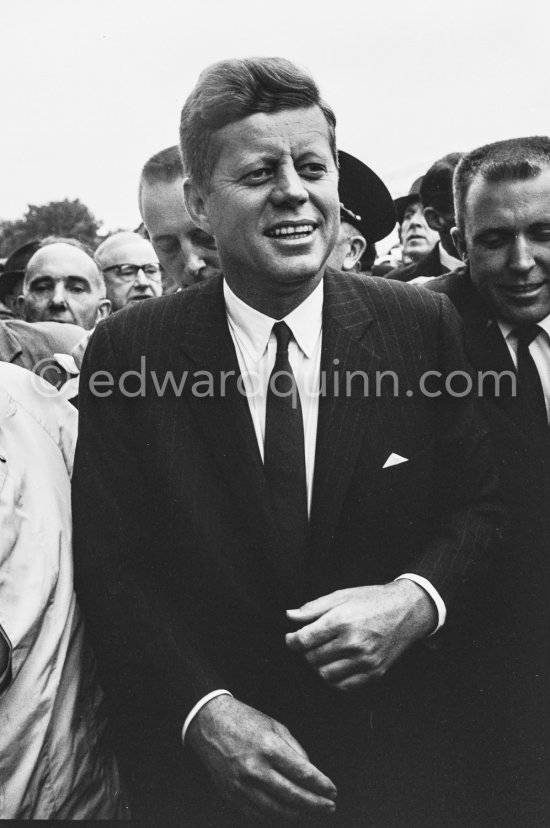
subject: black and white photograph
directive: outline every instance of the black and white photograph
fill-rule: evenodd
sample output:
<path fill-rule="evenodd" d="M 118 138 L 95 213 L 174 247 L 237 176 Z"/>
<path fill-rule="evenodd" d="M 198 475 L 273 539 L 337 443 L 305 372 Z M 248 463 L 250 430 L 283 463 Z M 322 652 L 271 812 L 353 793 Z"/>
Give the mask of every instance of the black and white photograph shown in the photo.
<path fill-rule="evenodd" d="M 0 166 L 0 819 L 15 824 L 83 820 L 200 828 L 544 828 L 550 826 L 550 114 L 549 8 L 543 0 L 308 3 L 210 0 L 0 0 L 2 92 Z"/>

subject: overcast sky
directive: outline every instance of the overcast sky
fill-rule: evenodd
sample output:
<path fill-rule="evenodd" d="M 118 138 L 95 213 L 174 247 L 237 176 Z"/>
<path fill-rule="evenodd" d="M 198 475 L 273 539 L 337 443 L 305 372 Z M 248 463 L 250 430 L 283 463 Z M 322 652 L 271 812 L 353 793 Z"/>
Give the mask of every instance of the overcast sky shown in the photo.
<path fill-rule="evenodd" d="M 0 219 L 21 217 L 27 205 L 78 196 L 110 230 L 139 224 L 136 193 L 140 168 L 152 153 L 177 141 L 179 112 L 202 67 L 221 58 L 252 55 L 282 55 L 310 68 L 338 117 L 338 145 L 363 159 L 384 179 L 395 196 L 407 191 L 412 180 L 443 154 L 506 137 L 550 133 L 550 5 L 547 0 L 460 0 L 460 4 L 439 0 L 346 0 L 257 0 L 200 0 L 0 0 L 0 44 L 1 94 Z"/>

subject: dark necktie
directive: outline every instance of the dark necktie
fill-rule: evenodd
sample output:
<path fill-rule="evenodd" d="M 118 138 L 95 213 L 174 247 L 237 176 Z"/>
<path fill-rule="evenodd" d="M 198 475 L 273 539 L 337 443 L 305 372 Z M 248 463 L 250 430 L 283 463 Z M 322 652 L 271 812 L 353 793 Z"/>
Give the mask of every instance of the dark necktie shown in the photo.
<path fill-rule="evenodd" d="M 533 436 L 548 439 L 548 421 L 544 395 L 538 370 L 529 349 L 531 343 L 542 330 L 538 325 L 531 324 L 515 328 L 514 333 L 518 341 L 517 356 L 517 370 L 518 376 L 517 399 L 522 419 Z"/>
<path fill-rule="evenodd" d="M 272 327 L 277 340 L 276 360 L 270 377 L 266 400 L 266 414 L 264 448 L 264 469 L 271 495 L 273 509 L 284 545 L 286 561 L 293 566 L 303 563 L 309 538 L 303 421 L 300 400 L 295 378 L 288 357 L 288 345 L 293 333 L 285 322 L 278 322 Z"/>

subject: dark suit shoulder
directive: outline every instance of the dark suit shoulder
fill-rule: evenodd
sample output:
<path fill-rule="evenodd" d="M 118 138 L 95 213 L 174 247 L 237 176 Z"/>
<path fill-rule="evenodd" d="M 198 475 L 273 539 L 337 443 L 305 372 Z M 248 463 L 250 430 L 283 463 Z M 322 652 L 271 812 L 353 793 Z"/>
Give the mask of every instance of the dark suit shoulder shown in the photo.
<path fill-rule="evenodd" d="M 131 304 L 99 323 L 98 330 L 109 336 L 114 343 L 123 342 L 131 347 L 138 345 L 143 347 L 160 338 L 173 337 L 176 330 L 200 328 L 203 317 L 210 307 L 212 314 L 223 305 L 222 276 L 216 276 L 209 280 L 190 287 L 176 293 Z"/>
<path fill-rule="evenodd" d="M 406 282 L 418 277 L 437 277 L 449 270 L 441 262 L 438 243 L 427 254 L 417 261 L 405 266 L 400 266 L 387 274 L 386 278 L 390 280 Z"/>
<path fill-rule="evenodd" d="M 341 304 L 350 303 L 357 303 L 362 304 L 366 311 L 385 312 L 391 315 L 397 314 L 401 317 L 408 307 L 414 313 L 433 315 L 439 315 L 442 304 L 442 300 L 431 293 L 426 292 L 423 286 L 417 286 L 397 281 L 365 276 L 358 274 L 342 274 L 336 271 L 328 270 L 325 282 L 325 295 L 332 303 L 336 301 Z"/>
<path fill-rule="evenodd" d="M 484 327 L 493 316 L 490 310 L 473 284 L 471 280 L 468 268 L 460 268 L 423 285 L 427 291 L 446 295 L 451 301 L 467 325 L 480 325 Z"/>

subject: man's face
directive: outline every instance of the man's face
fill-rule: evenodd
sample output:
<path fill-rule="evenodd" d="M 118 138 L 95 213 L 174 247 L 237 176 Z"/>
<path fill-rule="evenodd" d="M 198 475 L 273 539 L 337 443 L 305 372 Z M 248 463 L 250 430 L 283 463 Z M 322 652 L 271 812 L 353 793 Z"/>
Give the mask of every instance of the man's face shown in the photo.
<path fill-rule="evenodd" d="M 257 113 L 224 127 L 213 137 L 219 154 L 206 192 L 193 199 L 193 185 L 187 189 L 190 206 L 198 215 L 203 207 L 203 228 L 211 231 L 216 239 L 223 271 L 230 285 L 243 300 L 261 310 L 273 300 L 277 303 L 282 297 L 305 298 L 322 276 L 323 266 L 338 236 L 340 215 L 337 170 L 331 151 L 327 124 L 321 109 L 314 107 L 285 110 L 269 114 Z"/>
<path fill-rule="evenodd" d="M 341 221 L 338 237 L 336 243 L 329 256 L 326 263 L 330 267 L 344 271 L 350 271 L 357 270 L 359 266 L 359 261 L 366 248 L 367 244 L 364 238 L 354 226 L 347 222 Z"/>
<path fill-rule="evenodd" d="M 207 279 L 219 271 L 219 263 L 216 244 L 213 238 L 194 224 L 187 211 L 183 199 L 183 178 L 170 182 L 143 183 L 141 193 L 141 207 L 142 217 L 159 260 L 165 272 L 180 287 L 188 286 Z"/>
<path fill-rule="evenodd" d="M 93 328 L 98 320 L 108 315 L 111 306 L 105 295 L 103 281 L 93 260 L 80 249 L 64 243 L 55 243 L 38 250 L 28 264 L 20 305 L 24 319 L 29 322 L 50 321 L 75 324 L 87 329 Z"/>
<path fill-rule="evenodd" d="M 161 295 L 162 291 L 161 273 L 158 259 L 151 243 L 136 234 L 130 233 L 108 239 L 97 259 L 104 276 L 108 300 L 110 299 L 113 311 L 119 310 L 128 304 Z"/>
<path fill-rule="evenodd" d="M 439 234 L 429 227 L 424 216 L 421 201 L 410 203 L 405 210 L 400 232 L 401 241 L 403 253 L 403 257 L 416 261 L 423 256 L 430 252 L 439 239 Z"/>
<path fill-rule="evenodd" d="M 535 178 L 524 180 L 489 182 L 480 177 L 473 181 L 467 193 L 464 217 L 464 239 L 457 240 L 462 252 L 467 254 L 473 283 L 498 317 L 513 324 L 537 323 L 550 314 L 550 167 Z"/>

